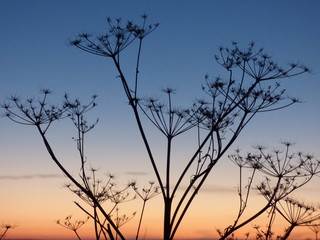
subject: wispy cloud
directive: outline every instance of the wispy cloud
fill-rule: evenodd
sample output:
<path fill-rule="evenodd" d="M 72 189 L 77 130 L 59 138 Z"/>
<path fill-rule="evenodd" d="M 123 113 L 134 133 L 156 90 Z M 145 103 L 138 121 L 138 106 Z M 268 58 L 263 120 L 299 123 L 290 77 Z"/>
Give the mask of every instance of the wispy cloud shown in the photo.
<path fill-rule="evenodd" d="M 142 176 L 148 175 L 148 173 L 146 172 L 139 172 L 129 171 L 131 172 L 126 172 L 127 175 Z"/>
<path fill-rule="evenodd" d="M 230 188 L 229 186 L 227 187 L 225 186 L 213 185 L 208 184 L 208 185 L 203 186 L 201 190 L 201 191 L 208 192 L 213 192 L 217 193 L 218 192 L 222 193 L 222 192 L 226 193 L 230 193 L 237 192 L 236 188 L 231 186 Z"/>
<path fill-rule="evenodd" d="M 61 178 L 65 177 L 63 175 L 55 174 L 33 174 L 29 175 L 4 175 L 0 176 L 0 180 L 25 180 L 38 178 L 45 179 L 57 178 Z"/>
<path fill-rule="evenodd" d="M 238 190 L 234 187 L 221 186 L 212 184 L 206 184 L 205 186 L 201 187 L 200 192 L 207 193 L 236 193 L 237 191 Z M 185 189 L 187 188 L 186 184 L 185 186 L 181 186 L 180 190 Z"/>

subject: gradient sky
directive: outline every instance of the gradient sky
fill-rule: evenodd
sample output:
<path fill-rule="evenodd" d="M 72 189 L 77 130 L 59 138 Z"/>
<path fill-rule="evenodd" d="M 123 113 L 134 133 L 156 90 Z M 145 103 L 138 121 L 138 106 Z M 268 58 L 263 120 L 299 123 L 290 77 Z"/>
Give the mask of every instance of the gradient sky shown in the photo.
<path fill-rule="evenodd" d="M 53 102 L 60 102 L 64 93 L 86 100 L 93 94 L 97 94 L 99 106 L 92 112 L 92 118 L 99 117 L 100 121 L 88 138 L 87 155 L 91 165 L 99 168 L 104 173 L 110 172 L 117 175 L 120 183 L 124 184 L 135 178 L 141 187 L 154 178 L 129 108 L 112 64 L 108 59 L 87 54 L 69 46 L 68 42 L 74 39 L 77 33 L 86 32 L 98 33 L 105 31 L 106 17 L 120 17 L 138 22 L 140 14 L 147 13 L 151 22 L 157 22 L 161 25 L 147 40 L 143 49 L 141 73 L 143 84 L 142 94 L 158 96 L 160 88 L 168 86 L 176 88 L 178 93 L 175 97 L 178 104 L 186 105 L 201 94 L 201 84 L 205 74 L 216 76 L 226 74 L 213 59 L 220 45 L 229 46 L 232 40 L 244 47 L 253 40 L 258 48 L 263 47 L 280 65 L 295 61 L 308 65 L 312 70 L 312 74 L 307 74 L 282 82 L 290 96 L 298 97 L 304 102 L 279 112 L 259 115 L 245 130 L 232 148 L 250 149 L 252 145 L 259 143 L 274 147 L 282 140 L 291 140 L 296 143 L 295 149 L 319 156 L 320 130 L 319 124 L 320 112 L 319 103 L 320 77 L 320 28 L 320 4 L 319 0 L 297 1 L 211 1 L 169 0 L 157 1 L 57 0 L 53 1 L 33 0 L 1 0 L 0 5 L 0 56 L 1 102 L 13 94 L 24 97 L 37 96 L 40 88 L 49 88 L 54 90 Z M 1 190 L 0 221 L 19 225 L 9 234 L 11 238 L 65 238 L 72 234 L 55 224 L 55 220 L 71 214 L 80 219 L 85 217 L 71 202 L 78 199 L 62 187 L 66 182 L 47 154 L 34 128 L 17 125 L 3 118 L 0 121 L 0 141 L 1 151 L 0 184 Z M 236 189 L 237 181 L 231 165 L 226 158 L 213 172 L 213 176 L 195 202 L 177 237 L 212 238 L 216 236 L 215 228 L 224 228 L 231 223 L 237 201 Z M 74 133 L 70 123 L 58 122 L 48 134 L 59 156 L 75 176 L 78 170 L 75 146 L 72 137 Z M 145 237 L 161 237 L 161 207 L 161 198 L 151 200 L 147 219 L 154 225 L 144 225 L 142 231 Z M 300 192 L 306 200 L 315 202 L 320 199 L 318 179 Z M 299 229 L 294 233 L 292 239 L 302 239 L 313 236 L 310 230 Z M 188 145 L 177 145 L 177 159 Z M 136 220 L 125 226 L 129 233 L 136 225 Z M 154 144 L 162 145 L 156 135 L 150 134 Z M 140 203 L 132 203 L 134 209 L 139 209 Z M 89 237 L 89 231 L 82 230 L 82 234 Z M 161 154 L 160 146 L 155 152 Z M 255 201 L 259 201 L 259 196 L 254 196 Z M 133 56 L 129 50 L 128 59 Z"/>

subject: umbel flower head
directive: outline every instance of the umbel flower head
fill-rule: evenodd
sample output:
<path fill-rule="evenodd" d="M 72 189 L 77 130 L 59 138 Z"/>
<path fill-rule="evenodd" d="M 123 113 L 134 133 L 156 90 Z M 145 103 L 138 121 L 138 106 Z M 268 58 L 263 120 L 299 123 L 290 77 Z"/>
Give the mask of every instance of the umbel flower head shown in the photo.
<path fill-rule="evenodd" d="M 153 198 L 159 194 L 160 194 L 160 190 L 158 186 L 154 186 L 155 182 L 154 181 L 150 181 L 149 183 L 149 187 L 143 187 L 139 192 L 139 188 L 135 185 L 137 184 L 132 184 L 132 187 L 136 193 L 143 201 L 147 201 Z"/>
<path fill-rule="evenodd" d="M 104 202 L 109 201 L 115 205 L 115 206 L 121 203 L 132 200 L 136 197 L 134 196 L 130 198 L 130 193 L 126 190 L 131 186 L 130 184 L 126 186 L 121 189 L 118 188 L 114 180 L 115 176 L 111 174 L 108 174 L 108 178 L 104 181 L 96 177 L 96 169 L 92 168 L 91 170 L 91 174 L 87 176 L 84 180 L 84 187 L 86 190 L 91 192 L 94 198 L 99 204 L 103 204 Z M 66 186 L 71 192 L 75 193 L 78 197 L 91 206 L 94 206 L 95 204 L 91 197 L 87 194 L 71 184 L 66 184 Z"/>
<path fill-rule="evenodd" d="M 13 228 L 17 227 L 17 225 L 13 225 L 8 223 L 2 223 L 0 226 L 0 228 L 2 228 L 5 230 L 1 233 L 0 231 L 0 240 L 1 240 L 5 237 L 7 233 L 10 229 L 15 229 Z"/>
<path fill-rule="evenodd" d="M 277 209 L 279 212 L 290 224 L 298 226 L 309 226 L 314 224 L 314 222 L 319 220 L 320 218 L 320 209 L 310 204 L 305 203 L 296 199 L 287 197 L 284 200 L 279 202 Z"/>
<path fill-rule="evenodd" d="M 72 221 L 72 215 L 68 215 L 63 221 L 59 220 L 56 221 L 57 224 L 65 228 L 69 229 L 73 231 L 76 231 L 86 223 L 89 219 L 89 217 L 88 217 L 84 220 L 76 220 Z"/>
<path fill-rule="evenodd" d="M 140 26 L 130 21 L 124 24 L 122 22 L 122 18 L 117 18 L 114 22 L 111 18 L 107 18 L 107 23 L 108 29 L 105 34 L 101 34 L 96 36 L 91 34 L 85 33 L 79 34 L 77 39 L 70 42 L 70 44 L 77 47 L 80 49 L 93 54 L 106 57 L 115 57 L 132 43 L 136 39 L 142 40 L 144 38 L 156 29 L 160 24 L 153 24 L 147 25 L 147 21 L 148 17 L 145 13 L 140 17 L 142 17 L 142 25 Z"/>
<path fill-rule="evenodd" d="M 11 96 L 8 100 L 8 102 L 3 104 L 2 107 L 5 111 L 4 115 L 13 121 L 20 124 L 27 125 L 37 125 L 35 126 L 45 125 L 49 126 L 53 121 L 63 118 L 67 108 L 66 106 L 59 107 L 55 105 L 49 105 L 47 101 L 48 96 L 53 92 L 45 88 L 40 90 L 42 96 L 43 97 L 39 99 L 29 98 L 24 101 L 22 101 L 19 97 L 15 96 Z"/>
<path fill-rule="evenodd" d="M 297 189 L 303 186 L 311 180 L 315 175 L 319 173 L 320 161 L 312 156 L 307 154 L 304 154 L 300 152 L 296 153 L 291 153 L 290 148 L 293 144 L 289 142 L 283 142 L 284 149 L 276 149 L 272 151 L 268 151 L 265 147 L 259 145 L 254 147 L 258 151 L 255 153 L 248 153 L 245 155 L 240 155 L 240 150 L 236 150 L 236 153 L 228 156 L 232 161 L 241 168 L 247 168 L 259 171 L 265 175 L 265 179 L 257 185 L 257 189 L 261 195 L 263 195 L 268 201 L 273 199 L 277 201 L 284 198 Z"/>
<path fill-rule="evenodd" d="M 294 76 L 300 74 L 303 72 L 308 72 L 311 70 L 307 67 L 296 63 L 290 63 L 288 68 L 286 69 L 279 66 L 272 59 L 268 54 L 264 53 L 263 47 L 256 51 L 254 50 L 255 43 L 251 42 L 246 50 L 239 49 L 237 42 L 232 42 L 232 48 L 220 47 L 219 50 L 219 54 L 215 55 L 216 61 L 222 66 L 229 71 L 231 71 L 236 68 L 241 69 L 246 74 L 252 78 L 261 81 L 283 78 Z"/>

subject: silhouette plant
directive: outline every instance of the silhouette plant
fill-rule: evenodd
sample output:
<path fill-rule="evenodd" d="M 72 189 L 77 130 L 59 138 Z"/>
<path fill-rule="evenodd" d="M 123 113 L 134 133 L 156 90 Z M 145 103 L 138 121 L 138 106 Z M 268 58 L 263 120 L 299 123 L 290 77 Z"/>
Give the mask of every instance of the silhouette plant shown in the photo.
<path fill-rule="evenodd" d="M 269 203 L 273 195 L 275 196 L 269 212 L 269 216 L 268 233 L 271 230 L 275 220 L 277 212 L 287 220 L 291 224 L 286 230 L 284 235 L 279 235 L 278 238 L 282 240 L 287 239 L 295 226 L 307 226 L 319 218 L 318 210 L 313 207 L 301 203 L 288 197 L 292 192 L 308 183 L 315 175 L 319 173 L 319 161 L 310 155 L 305 155 L 301 153 L 290 155 L 289 156 L 287 151 L 284 159 L 287 160 L 285 167 L 283 181 L 278 188 L 272 186 L 269 179 L 258 189 Z M 292 164 L 292 159 L 297 158 L 296 164 Z M 282 203 L 286 201 L 287 211 Z M 279 172 L 278 178 L 280 181 L 281 172 Z M 275 151 L 277 159 L 278 157 L 278 151 Z"/>
<path fill-rule="evenodd" d="M 260 226 L 255 225 L 256 233 L 257 231 L 256 239 L 261 240 L 271 240 L 274 233 L 271 229 L 274 224 L 277 212 L 289 223 L 289 226 L 285 229 L 283 234 L 278 234 L 276 238 L 278 240 L 284 240 L 288 239 L 294 228 L 301 226 L 307 227 L 306 226 L 310 227 L 315 230 L 317 238 L 317 225 L 316 221 L 320 220 L 320 210 L 309 204 L 302 203 L 302 202 L 292 198 L 288 197 L 279 201 L 276 207 L 272 207 L 269 212 L 270 221 L 265 231 L 261 230 Z"/>
<path fill-rule="evenodd" d="M 159 194 L 160 194 L 159 189 L 159 187 L 155 186 L 154 185 L 155 182 L 151 181 L 149 183 L 149 187 L 147 188 L 142 188 L 142 190 L 140 192 L 138 188 L 135 183 L 132 186 L 137 195 L 143 200 L 143 203 L 138 226 L 136 236 L 136 240 L 139 238 L 139 234 L 144 214 L 145 208 L 147 201 L 155 197 Z"/>
<path fill-rule="evenodd" d="M 318 220 L 318 223 L 315 223 L 309 226 L 309 227 L 311 230 L 311 231 L 315 233 L 315 240 L 318 240 L 318 236 L 320 229 L 320 224 Z"/>
<path fill-rule="evenodd" d="M 136 212 L 135 212 L 130 216 L 129 216 L 126 214 L 120 214 L 119 212 L 119 208 L 117 207 L 115 211 L 116 212 L 114 220 L 116 225 L 118 229 L 124 225 L 132 219 L 136 214 Z M 116 240 L 118 236 L 116 234 Z"/>
<path fill-rule="evenodd" d="M 2 228 L 5 230 L 1 233 L 0 231 L 0 240 L 4 239 L 4 238 L 9 230 L 12 229 L 13 229 L 17 226 L 13 225 L 4 223 L 2 225 L 1 223 L 1 228 Z"/>
<path fill-rule="evenodd" d="M 72 217 L 73 216 L 69 215 L 62 221 L 61 220 L 57 220 L 57 224 L 61 226 L 74 232 L 78 239 L 79 240 L 81 240 L 81 238 L 78 232 L 78 229 L 84 225 L 89 219 L 89 217 L 88 217 L 84 220 L 78 220 L 72 221 Z"/>
<path fill-rule="evenodd" d="M 272 240 L 272 238 L 274 234 L 274 232 L 270 231 L 269 227 L 267 230 L 267 231 L 262 230 L 260 226 L 258 225 L 254 225 L 253 227 L 256 231 L 256 240 L 264 240 L 268 239 Z M 279 240 L 280 236 L 277 236 L 276 239 Z"/>
<path fill-rule="evenodd" d="M 277 205 L 281 200 L 285 199 L 294 191 L 308 183 L 320 170 L 320 161 L 311 156 L 300 153 L 290 153 L 290 147 L 293 145 L 289 142 L 283 142 L 284 150 L 277 149 L 269 153 L 267 151 L 263 146 L 256 146 L 258 153 L 249 153 L 244 156 L 240 155 L 240 151 L 236 149 L 236 153 L 229 156 L 230 159 L 239 167 L 240 171 L 239 187 L 238 191 L 239 199 L 239 208 L 237 216 L 233 224 L 226 228 L 224 232 L 217 230 L 222 240 L 231 233 L 242 227 L 255 219 L 268 210 L 269 222 L 267 231 L 262 231 L 260 226 L 255 227 L 258 239 L 270 239 L 273 234 L 271 230 L 276 214 Z M 256 212 L 246 219 L 241 220 L 244 213 L 248 206 L 249 197 L 255 182 L 254 181 L 258 173 L 262 173 L 265 180 L 259 183 L 256 188 L 261 195 L 267 200 L 267 203 Z M 251 172 L 246 185 L 243 185 L 243 173 L 244 169 L 249 169 Z"/>
<path fill-rule="evenodd" d="M 243 157 L 238 149 L 236 152 L 228 157 L 240 168 L 240 175 L 238 192 L 239 198 L 239 208 L 237 216 L 233 224 L 227 227 L 224 231 L 218 230 L 221 239 L 224 239 L 232 233 L 255 219 L 268 210 L 269 222 L 267 231 L 262 231 L 260 227 L 256 227 L 257 235 L 259 238 L 269 239 L 273 234 L 271 230 L 277 210 L 279 211 L 278 204 L 285 199 L 294 191 L 300 188 L 309 182 L 314 176 L 320 172 L 320 161 L 309 155 L 305 155 L 300 152 L 296 153 L 290 153 L 291 142 L 283 142 L 284 149 L 282 150 L 277 149 L 269 152 L 263 146 L 256 146 L 257 152 L 255 153 L 249 153 Z M 254 185 L 254 181 L 258 173 L 263 176 L 265 180 L 257 184 L 256 189 L 267 201 L 267 203 L 254 213 L 245 219 L 241 220 L 243 215 L 248 206 L 250 194 Z M 243 169 L 249 169 L 251 173 L 245 186 L 243 186 Z"/>
<path fill-rule="evenodd" d="M 278 207 L 277 205 L 277 210 L 282 217 L 290 224 L 285 230 L 285 232 L 281 238 L 279 239 L 284 240 L 288 239 L 288 238 L 295 227 L 302 226 L 315 226 L 316 220 L 317 222 L 320 218 L 320 213 L 319 209 L 315 207 L 310 204 L 302 203 L 302 202 L 292 198 L 287 198 L 284 200 L 279 202 Z"/>
<path fill-rule="evenodd" d="M 226 79 L 205 77 L 205 84 L 203 89 L 208 99 L 196 101 L 191 108 L 182 110 L 173 106 L 172 96 L 175 90 L 168 88 L 164 90 L 168 97 L 168 105 L 163 104 L 152 98 L 143 101 L 138 94 L 139 73 L 142 44 L 145 38 L 158 27 L 158 24 L 146 26 L 147 15 L 142 15 L 143 23 L 140 27 L 130 22 L 122 24 L 121 19 L 117 19 L 115 23 L 108 19 L 109 32 L 98 37 L 84 33 L 79 35 L 71 44 L 87 52 L 100 56 L 111 58 L 119 74 L 119 78 L 135 117 L 143 141 L 162 194 L 164 205 L 164 240 L 173 239 L 185 214 L 214 166 L 229 148 L 249 121 L 258 113 L 272 111 L 284 108 L 298 101 L 297 99 L 287 97 L 284 90 L 280 90 L 279 82 L 272 85 L 272 81 L 299 75 L 310 70 L 306 67 L 292 63 L 285 69 L 278 66 L 262 49 L 255 51 L 253 42 L 246 50 L 240 50 L 234 41 L 232 49 L 221 47 L 220 52 L 216 57 L 217 62 L 227 71 L 228 75 Z M 173 182 L 171 174 L 173 139 L 193 128 L 197 129 L 198 146 L 183 167 L 177 181 Z M 161 174 L 158 166 L 162 163 L 157 161 L 153 154 L 152 148 L 147 138 L 141 117 L 141 110 L 153 124 L 165 137 L 167 144 L 166 150 L 165 173 Z M 135 63 L 136 69 L 133 82 L 129 82 L 122 68 L 120 55 L 134 41 L 138 42 L 137 58 Z M 191 179 L 180 199 L 175 195 L 182 182 Z M 193 174 L 189 174 L 193 168 Z M 174 197 L 176 201 L 174 206 Z"/>
<path fill-rule="evenodd" d="M 78 100 L 70 100 L 67 94 L 64 97 L 64 103 L 60 106 L 49 105 L 47 101 L 48 97 L 52 92 L 50 90 L 42 89 L 41 91 L 42 97 L 38 100 L 30 98 L 25 101 L 20 100 L 17 96 L 12 96 L 7 103 L 3 104 L 3 108 L 6 110 L 5 115 L 14 122 L 25 125 L 31 125 L 35 126 L 43 141 L 46 148 L 52 159 L 60 169 L 68 178 L 72 182 L 66 186 L 81 198 L 90 202 L 90 200 L 94 210 L 99 209 L 108 223 L 107 228 L 99 222 L 96 214 L 90 214 L 78 204 L 77 205 L 94 219 L 95 225 L 106 231 L 111 239 L 115 239 L 109 225 L 117 232 L 118 229 L 111 217 L 104 209 L 100 203 L 104 198 L 96 192 L 99 187 L 94 177 L 95 170 L 92 170 L 93 178 L 93 183 L 90 177 L 87 176 L 85 169 L 86 158 L 85 153 L 85 135 L 94 128 L 97 122 L 90 124 L 85 120 L 85 114 L 96 106 L 95 100 L 97 96 L 93 96 L 90 102 L 84 105 Z M 56 155 L 47 137 L 47 132 L 52 123 L 63 118 L 70 118 L 77 130 L 77 136 L 75 139 L 80 158 L 80 181 L 76 180 L 66 168 L 65 168 Z M 115 199 L 116 195 L 111 196 Z M 118 235 L 122 236 L 120 231 Z M 96 234 L 99 233 L 96 229 Z"/>
<path fill-rule="evenodd" d="M 163 239 L 170 240 L 174 238 L 191 204 L 217 163 L 225 154 L 251 119 L 258 113 L 269 112 L 285 108 L 297 102 L 295 98 L 288 97 L 277 81 L 299 75 L 310 71 L 307 67 L 292 63 L 286 68 L 281 68 L 261 49 L 255 50 L 254 43 L 250 43 L 247 49 L 241 50 L 236 42 L 232 42 L 232 48 L 220 47 L 216 60 L 227 73 L 225 78 L 220 77 L 212 78 L 205 75 L 203 88 L 204 96 L 193 103 L 190 107 L 183 109 L 174 106 L 173 96 L 176 90 L 169 88 L 164 89 L 164 93 L 167 97 L 167 103 L 163 104 L 160 100 L 152 98 L 143 98 L 140 93 L 139 83 L 142 48 L 144 41 L 160 24 L 147 25 L 147 15 L 143 14 L 141 27 L 132 22 L 122 23 L 121 18 L 114 21 L 107 19 L 107 34 L 93 35 L 85 33 L 80 34 L 71 44 L 86 52 L 96 55 L 110 58 L 118 72 L 118 76 L 130 106 L 157 181 L 164 205 L 163 222 Z M 43 91 L 44 99 L 37 102 L 31 99 L 24 103 L 14 96 L 10 100 L 11 104 L 5 104 L 6 116 L 15 122 L 36 127 L 52 159 L 80 192 L 89 199 L 105 218 L 107 226 L 100 222 L 96 225 L 104 229 L 112 240 L 117 236 L 122 240 L 127 239 L 119 229 L 119 225 L 104 209 L 88 184 L 84 166 L 86 162 L 84 151 L 84 137 L 96 124 L 89 125 L 85 119 L 84 115 L 95 106 L 95 95 L 89 104 L 81 105 L 78 100 L 70 101 L 66 94 L 63 106 L 59 107 L 47 107 L 46 98 L 49 92 Z M 78 131 L 77 146 L 80 154 L 81 174 L 81 181 L 77 181 L 63 166 L 56 156 L 46 136 L 47 131 L 52 122 L 65 117 L 71 117 Z M 190 155 L 182 161 L 180 174 L 173 176 L 172 172 L 174 140 L 190 130 L 194 133 L 195 141 L 197 145 Z M 166 143 L 164 151 L 165 162 L 155 157 L 153 147 L 148 139 L 143 119 L 149 120 L 163 136 Z M 132 83 L 126 75 L 122 63 L 124 52 L 129 46 L 133 46 L 137 42 L 137 55 L 134 63 L 135 69 Z M 182 194 L 176 194 L 181 190 Z"/>
<path fill-rule="evenodd" d="M 98 207 L 97 202 L 101 205 L 108 201 L 108 216 L 112 217 L 112 216 L 115 211 L 118 216 L 119 207 L 118 209 L 119 204 L 135 199 L 135 196 L 131 197 L 127 189 L 133 184 L 131 183 L 121 189 L 117 188 L 117 185 L 115 181 L 115 176 L 109 173 L 106 181 L 99 179 L 96 175 L 97 169 L 91 168 L 90 173 L 92 174 L 88 175 L 86 173 L 86 178 L 85 180 L 86 186 L 92 193 L 96 201 L 94 201 L 86 194 L 78 188 L 71 183 L 66 185 L 69 190 L 74 193 L 81 199 L 90 206 L 93 210 L 93 214 L 89 214 L 94 221 L 94 227 L 96 239 L 100 239 L 102 233 L 105 237 L 106 235 L 104 227 L 107 219 L 101 220 L 98 213 Z M 76 205 L 82 210 L 88 214 L 88 212 L 80 203 L 75 202 Z M 121 224 L 123 224 L 128 221 L 125 221 Z M 117 217 L 118 221 L 121 219 Z M 133 216 L 136 214 L 134 212 Z"/>

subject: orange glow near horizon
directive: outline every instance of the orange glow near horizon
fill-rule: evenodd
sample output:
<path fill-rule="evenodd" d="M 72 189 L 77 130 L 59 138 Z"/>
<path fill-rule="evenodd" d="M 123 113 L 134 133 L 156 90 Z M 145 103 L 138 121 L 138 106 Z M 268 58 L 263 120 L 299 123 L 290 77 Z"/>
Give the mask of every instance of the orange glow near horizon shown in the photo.
<path fill-rule="evenodd" d="M 84 219 L 84 214 L 78 209 L 71 205 L 60 205 L 60 209 L 55 207 L 44 212 L 45 205 L 29 205 L 29 208 L 25 206 L 24 215 L 30 217 L 24 217 L 18 222 L 11 218 L 9 219 L 9 223 L 19 225 L 8 233 L 8 238 L 13 239 L 59 239 L 63 240 L 67 239 L 76 239 L 74 233 L 56 224 L 55 220 L 59 218 L 62 220 L 66 216 L 65 213 L 73 214 L 74 220 L 80 220 Z M 211 208 L 203 208 L 199 206 L 208 206 L 210 194 L 205 193 L 203 197 L 196 199 L 192 208 L 191 208 L 176 235 L 176 239 L 214 239 L 218 237 L 216 230 L 218 228 L 222 228 L 229 225 L 232 221 L 233 217 L 232 211 L 236 208 L 231 200 L 223 202 L 231 207 L 223 208 L 216 206 Z M 162 239 L 162 217 L 161 201 L 161 197 L 151 200 L 147 206 L 145 220 L 142 225 L 140 233 L 140 239 Z M 127 239 L 134 239 L 137 225 L 137 216 L 121 228 Z M 303 240 L 309 238 L 313 238 L 314 234 L 307 228 L 296 228 L 292 234 L 290 239 L 295 240 Z M 79 233 L 83 239 L 93 239 L 93 223 L 90 219 L 83 227 L 79 229 Z M 251 223 L 246 227 L 235 233 L 240 240 L 243 237 L 245 232 L 250 231 L 252 239 L 254 235 L 254 231 Z M 274 230 L 282 234 L 285 224 L 280 224 Z M 216 205 L 223 205 L 220 201 L 218 196 L 216 200 Z M 264 219 L 258 222 L 263 227 L 266 223 Z M 130 213 L 124 206 L 123 210 L 126 214 Z M 140 204 L 135 205 L 138 212 Z M 56 216 L 56 219 L 52 219 L 52 216 Z M 230 198 L 226 195 L 226 199 Z M 63 192 L 61 189 L 58 190 Z"/>
<path fill-rule="evenodd" d="M 57 227 L 50 228 L 43 226 L 39 225 L 35 228 L 33 227 L 31 228 L 19 227 L 8 232 L 7 239 L 37 239 L 41 240 L 52 239 L 59 239 L 63 240 L 68 239 L 77 239 L 73 232 L 68 230 Z M 180 231 L 184 234 L 178 233 L 175 239 L 216 239 L 219 237 L 216 233 L 214 228 L 210 229 L 213 231 L 199 229 L 195 232 L 189 229 L 195 229 L 195 224 L 191 224 L 188 226 L 184 226 Z M 298 240 L 313 239 L 315 235 L 311 230 L 305 229 L 296 229 L 291 235 L 289 239 L 292 240 Z M 93 239 L 95 235 L 90 234 L 91 230 L 84 228 L 79 231 L 79 235 L 84 239 Z M 145 234 L 146 237 L 142 234 L 140 239 L 162 239 L 162 234 L 156 232 L 152 234 L 149 233 Z M 240 231 L 234 235 L 239 239 L 244 239 L 244 235 L 245 231 Z M 131 234 L 125 234 L 127 239 L 135 239 L 135 235 L 133 231 Z M 251 231 L 249 239 L 254 239 L 254 231 Z M 151 226 L 148 232 L 154 229 Z"/>
<path fill-rule="evenodd" d="M 74 219 L 81 220 L 85 219 L 85 215 L 73 202 L 74 200 L 87 207 L 80 199 L 62 186 L 66 183 L 66 179 L 47 179 L 43 180 L 39 179 L 19 180 L 1 180 L 6 184 L 16 183 L 11 188 L 7 190 L 5 195 L 2 199 L 1 220 L 17 226 L 16 228 L 8 232 L 8 238 L 31 239 L 59 239 L 64 240 L 67 238 L 75 239 L 74 233 L 55 224 L 57 219 L 63 220 L 68 215 L 72 215 Z M 209 183 L 205 186 L 203 191 L 198 194 L 185 217 L 176 235 L 176 239 L 214 239 L 218 237 L 216 229 L 222 229 L 232 224 L 238 207 L 238 200 L 236 187 L 227 178 L 224 183 L 218 185 L 221 189 Z M 163 227 L 162 217 L 163 213 L 161 195 L 152 199 L 147 203 L 144 221 L 143 221 L 140 233 L 140 239 L 162 239 Z M 314 190 L 317 185 L 317 181 L 313 181 L 304 190 L 302 189 L 297 192 L 297 196 L 302 196 L 308 199 L 316 199 L 320 197 L 320 193 Z M 137 211 L 138 215 L 141 209 L 142 202 L 137 199 L 134 201 L 126 203 L 120 205 L 120 214 L 132 214 L 132 211 Z M 136 217 L 121 228 L 125 235 L 129 239 L 134 239 L 137 227 L 138 216 L 134 216 Z M 290 239 L 295 240 L 303 240 L 307 238 L 313 238 L 314 234 L 307 228 L 299 227 L 294 230 Z M 256 222 L 249 225 L 235 233 L 240 240 L 248 230 L 252 236 L 254 235 L 253 224 L 258 224 L 263 228 L 266 224 L 266 219 L 260 219 Z M 256 210 L 264 204 L 264 199 L 255 193 L 251 198 L 249 206 L 249 213 Z M 78 232 L 85 239 L 92 239 L 93 235 L 93 228 L 92 221 L 88 221 Z M 281 223 L 275 229 L 277 233 L 282 233 L 286 225 Z M 221 180 L 223 172 L 214 176 L 210 181 L 215 182 Z M 178 198 L 182 192 L 177 192 Z"/>

